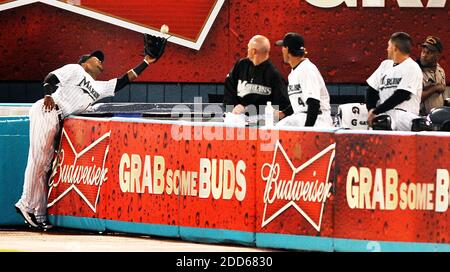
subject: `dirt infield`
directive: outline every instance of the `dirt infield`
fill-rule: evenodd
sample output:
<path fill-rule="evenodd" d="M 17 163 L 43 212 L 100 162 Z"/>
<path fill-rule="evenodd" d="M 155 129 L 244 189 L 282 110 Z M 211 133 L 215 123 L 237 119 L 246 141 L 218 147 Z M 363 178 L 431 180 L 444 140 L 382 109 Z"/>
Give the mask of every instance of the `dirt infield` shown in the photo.
<path fill-rule="evenodd" d="M 207 244 L 196 243 L 173 239 L 169 239 L 158 237 L 132 235 L 113 233 L 102 234 L 62 229 L 50 232 L 33 232 L 25 228 L 19 229 L 0 229 L 0 251 L 50 252 L 266 252 L 271 250 L 248 247 L 231 245 Z"/>

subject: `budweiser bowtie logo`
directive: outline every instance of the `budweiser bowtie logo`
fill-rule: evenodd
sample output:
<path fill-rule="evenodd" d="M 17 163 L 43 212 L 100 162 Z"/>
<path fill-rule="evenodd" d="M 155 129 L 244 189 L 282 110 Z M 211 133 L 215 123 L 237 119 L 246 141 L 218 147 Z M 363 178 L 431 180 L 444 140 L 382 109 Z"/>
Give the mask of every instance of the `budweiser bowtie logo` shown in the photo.
<path fill-rule="evenodd" d="M 273 159 L 271 164 L 265 163 L 261 170 L 261 175 L 266 184 L 264 195 L 264 212 L 262 222 L 262 228 L 290 207 L 294 208 L 318 231 L 320 231 L 323 211 L 325 202 L 331 195 L 330 191 L 333 184 L 328 181 L 332 162 L 335 155 L 335 143 L 329 146 L 301 165 L 296 168 L 287 155 L 281 144 L 277 141 L 275 148 Z"/>
<path fill-rule="evenodd" d="M 110 132 L 106 133 L 82 150 L 77 152 L 74 147 L 70 138 L 64 128 L 62 131 L 61 148 L 57 158 L 53 165 L 53 171 L 49 183 L 49 188 L 48 207 L 52 206 L 72 191 L 78 194 L 92 210 L 95 214 L 100 191 L 102 185 L 107 179 L 106 175 L 108 170 L 105 166 L 106 159 L 109 148 Z"/>

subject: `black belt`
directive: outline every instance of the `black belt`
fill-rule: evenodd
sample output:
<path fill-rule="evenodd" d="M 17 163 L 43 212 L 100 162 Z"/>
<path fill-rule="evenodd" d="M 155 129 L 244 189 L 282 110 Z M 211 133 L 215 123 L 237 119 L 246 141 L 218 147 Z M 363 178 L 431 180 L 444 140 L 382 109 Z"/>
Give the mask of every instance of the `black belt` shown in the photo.
<path fill-rule="evenodd" d="M 302 111 L 299 113 L 309 113 L 306 111 Z M 322 114 L 322 112 L 320 109 L 318 115 Z"/>
<path fill-rule="evenodd" d="M 60 111 L 59 107 L 56 103 L 55 105 L 55 109 L 57 112 L 58 118 L 60 122 L 63 122 L 64 118 L 62 112 L 63 111 Z"/>

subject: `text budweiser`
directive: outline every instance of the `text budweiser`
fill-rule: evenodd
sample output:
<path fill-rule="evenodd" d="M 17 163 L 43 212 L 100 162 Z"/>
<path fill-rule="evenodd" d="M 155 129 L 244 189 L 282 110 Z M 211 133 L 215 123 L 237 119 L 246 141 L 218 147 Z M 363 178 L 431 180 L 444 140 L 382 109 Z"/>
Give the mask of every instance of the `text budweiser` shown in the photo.
<path fill-rule="evenodd" d="M 265 182 L 266 180 L 266 186 L 264 196 L 264 203 L 272 204 L 276 200 L 280 200 L 297 201 L 302 200 L 306 202 L 325 202 L 330 195 L 332 184 L 321 182 L 317 179 L 314 181 L 308 181 L 294 180 L 294 178 L 287 180 L 279 179 L 280 167 L 277 162 L 270 170 L 268 175 L 262 177 Z M 317 173 L 313 172 L 313 177 L 315 177 Z"/>
<path fill-rule="evenodd" d="M 60 182 L 70 184 L 81 184 L 93 186 L 100 186 L 107 180 L 106 175 L 109 169 L 93 165 L 89 166 L 77 165 L 75 160 L 72 165 L 64 164 L 64 150 L 61 150 L 60 155 L 60 161 L 57 167 L 58 171 L 60 174 L 57 181 L 53 183 L 54 187 L 58 186 Z"/>

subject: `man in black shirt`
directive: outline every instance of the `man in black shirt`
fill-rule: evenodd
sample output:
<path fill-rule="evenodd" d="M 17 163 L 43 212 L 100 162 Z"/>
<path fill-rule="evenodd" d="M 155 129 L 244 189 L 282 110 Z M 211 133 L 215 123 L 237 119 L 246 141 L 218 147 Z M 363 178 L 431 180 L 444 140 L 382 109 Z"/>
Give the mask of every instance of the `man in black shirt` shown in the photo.
<path fill-rule="evenodd" d="M 224 102 L 224 106 L 233 106 L 232 114 L 244 114 L 246 110 L 252 114 L 252 110 L 246 107 L 253 104 L 259 112 L 259 106 L 266 105 L 269 100 L 274 106 L 278 106 L 281 111 L 275 110 L 274 116 L 280 119 L 293 113 L 288 99 L 286 82 L 278 70 L 269 59 L 270 47 L 270 42 L 265 36 L 257 35 L 250 39 L 248 46 L 248 53 L 247 57 L 236 62 L 225 81 Z"/>

